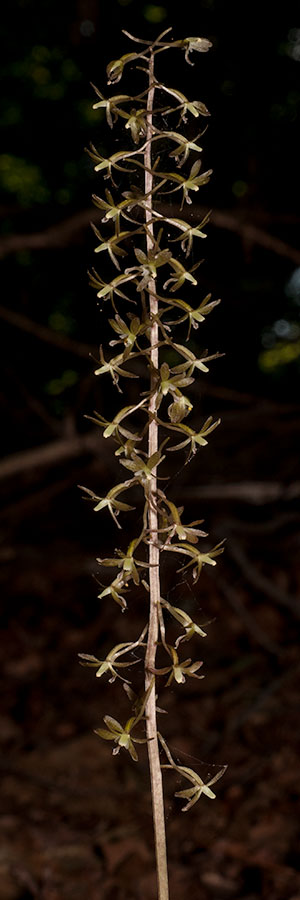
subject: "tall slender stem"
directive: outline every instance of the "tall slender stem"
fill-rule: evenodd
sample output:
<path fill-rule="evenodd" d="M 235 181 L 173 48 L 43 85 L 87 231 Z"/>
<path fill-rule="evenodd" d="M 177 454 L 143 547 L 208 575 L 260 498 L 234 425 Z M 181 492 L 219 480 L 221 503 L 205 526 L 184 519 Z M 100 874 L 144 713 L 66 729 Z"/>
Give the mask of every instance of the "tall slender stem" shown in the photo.
<path fill-rule="evenodd" d="M 155 685 L 150 693 L 146 708 L 146 726 L 150 772 L 158 888 L 158 900 L 169 900 L 166 839 L 162 778 L 157 735 Z M 160 576 L 159 563 L 160 553 L 157 545 L 158 529 L 158 519 L 156 507 L 157 475 L 153 469 L 150 486 L 148 516 L 149 533 L 149 564 L 150 604 L 148 638 L 145 660 L 145 686 L 147 690 L 152 677 L 151 672 L 155 665 L 159 625 L 158 620 L 158 605 L 160 601 Z M 158 326 L 156 318 L 158 305 L 155 295 L 156 289 L 155 280 L 151 279 L 148 285 L 150 313 L 152 317 L 151 335 L 150 340 L 151 348 L 150 357 L 151 363 L 149 415 L 148 453 L 150 457 L 158 449 L 158 424 L 151 415 L 156 409 L 155 375 L 154 370 L 158 368 Z M 153 178 L 151 172 L 151 152 L 152 118 L 154 95 L 154 57 L 151 52 L 149 62 L 149 88 L 147 104 L 147 141 L 144 153 L 145 175 L 145 193 L 148 197 L 146 212 L 146 240 L 147 252 L 153 248 L 154 236 L 152 220 L 152 195 Z"/>

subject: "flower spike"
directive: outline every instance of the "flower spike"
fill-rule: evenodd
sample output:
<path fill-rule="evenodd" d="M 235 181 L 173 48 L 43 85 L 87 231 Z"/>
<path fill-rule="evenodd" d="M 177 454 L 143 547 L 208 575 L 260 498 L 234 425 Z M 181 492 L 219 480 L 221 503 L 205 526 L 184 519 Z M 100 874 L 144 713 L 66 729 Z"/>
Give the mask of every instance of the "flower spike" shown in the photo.
<path fill-rule="evenodd" d="M 161 559 L 163 553 L 181 554 L 179 572 L 185 573 L 181 582 L 187 585 L 190 574 L 196 583 L 204 565 L 214 566 L 223 549 L 223 541 L 205 551 L 201 542 L 207 538 L 202 517 L 185 522 L 184 509 L 169 498 L 168 452 L 186 451 L 184 466 L 200 448 L 204 448 L 220 421 L 208 415 L 196 422 L 197 390 L 190 391 L 200 372 L 201 379 L 208 373 L 210 361 L 219 358 L 220 352 L 210 353 L 196 339 L 189 344 L 191 336 L 200 334 L 207 317 L 221 301 L 203 290 L 201 259 L 188 261 L 193 251 L 205 237 L 209 213 L 194 218 L 189 209 L 210 180 L 212 169 L 201 167 L 202 145 L 210 113 L 202 99 L 191 99 L 175 87 L 165 85 L 157 78 L 156 61 L 158 54 L 177 49 L 191 66 L 197 56 L 208 51 L 212 43 L 206 38 L 191 35 L 173 41 L 168 27 L 154 40 L 144 40 L 124 31 L 131 42 L 128 52 L 107 63 L 108 85 L 113 85 L 110 97 L 93 86 L 96 95 L 93 108 L 112 130 L 117 125 L 116 142 L 103 140 L 103 148 L 90 144 L 87 152 L 100 186 L 95 187 L 93 201 L 97 211 L 97 224 L 92 224 L 100 270 L 90 268 L 89 283 L 96 292 L 101 314 L 109 308 L 107 345 L 105 324 L 94 375 L 111 377 L 95 382 L 103 397 L 103 409 L 86 417 L 97 431 L 100 457 L 112 438 L 112 472 L 120 464 L 125 478 L 96 491 L 87 486 L 81 489 L 95 511 L 108 513 L 122 536 L 120 521 L 136 509 L 136 537 L 125 534 L 124 543 L 97 559 L 101 570 L 108 570 L 105 584 L 97 577 L 100 601 L 110 597 L 123 613 L 127 608 L 128 593 L 141 604 L 149 604 L 149 620 L 135 641 L 122 634 L 109 652 L 79 653 L 80 665 L 94 669 L 99 685 L 105 680 L 123 687 L 131 704 L 130 717 L 120 720 L 109 713 L 95 733 L 112 745 L 113 756 L 126 749 L 133 761 L 138 761 L 137 744 L 148 743 L 158 863 L 158 895 L 163 900 L 168 898 L 164 824 L 158 739 L 167 757 L 161 768 L 173 769 L 188 785 L 175 794 L 186 801 L 182 811 L 190 809 L 203 794 L 214 799 L 212 787 L 225 771 L 225 766 L 205 782 L 192 769 L 176 764 L 164 739 L 157 732 L 156 713 L 166 711 L 157 706 L 157 680 L 162 676 L 166 687 L 184 686 L 187 678 L 202 680 L 203 660 L 181 659 L 181 644 L 208 635 L 186 610 L 163 599 L 160 586 Z M 133 96 L 115 86 L 132 66 L 138 78 L 141 71 L 144 80 Z M 118 404 L 110 383 L 121 393 L 124 383 L 128 389 L 127 405 Z M 144 685 L 131 687 L 130 676 L 137 675 L 141 662 L 143 656 Z M 174 645 L 168 635 L 171 616 L 176 631 Z M 181 323 L 188 333 L 176 338 Z M 183 126 L 190 118 L 191 132 Z"/>

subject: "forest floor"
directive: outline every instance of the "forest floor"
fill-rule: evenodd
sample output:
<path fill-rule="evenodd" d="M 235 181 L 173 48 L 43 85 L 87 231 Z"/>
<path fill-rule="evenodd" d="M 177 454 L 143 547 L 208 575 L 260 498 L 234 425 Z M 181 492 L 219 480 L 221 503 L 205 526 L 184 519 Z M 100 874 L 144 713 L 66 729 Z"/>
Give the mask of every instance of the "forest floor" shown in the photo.
<path fill-rule="evenodd" d="M 7 519 L 6 537 L 2 539 L 2 587 L 4 619 L 2 637 L 2 698 L 0 724 L 2 795 L 0 818 L 0 900 L 83 900 L 152 900 L 156 897 L 150 799 L 146 749 L 141 746 L 137 765 L 124 750 L 112 758 L 111 746 L 92 733 L 107 712 L 121 720 L 129 715 L 127 698 L 120 682 L 95 681 L 94 670 L 79 667 L 77 652 L 104 654 L 118 641 L 137 638 L 146 620 L 145 597 L 137 590 L 124 617 L 114 603 L 96 601 L 97 585 L 91 576 L 97 571 L 93 557 L 111 550 L 117 537 L 105 525 L 102 535 L 89 508 L 82 513 L 76 491 L 66 485 L 57 493 L 41 495 L 35 507 L 11 507 Z M 211 619 L 206 640 L 200 638 L 182 646 L 182 656 L 203 659 L 204 679 L 165 689 L 166 676 L 159 679 L 159 703 L 169 714 L 159 716 L 159 725 L 175 758 L 197 770 L 203 779 L 226 763 L 228 770 L 216 786 L 216 801 L 204 797 L 187 813 L 181 814 L 182 801 L 173 796 L 184 784 L 171 773 L 164 772 L 171 889 L 171 900 L 180 900 L 188 894 L 196 900 L 235 900 L 300 900 L 299 833 L 299 654 L 296 635 L 299 610 L 300 567 L 295 561 L 299 538 L 299 516 L 273 503 L 258 525 L 236 507 L 225 510 L 214 503 L 213 538 L 223 533 L 229 538 L 215 578 L 205 567 L 197 586 L 191 588 L 168 570 L 165 576 L 170 603 L 183 597 L 200 624 Z M 73 485 L 84 477 L 74 468 L 68 478 Z M 134 666 L 133 688 L 142 674 L 142 665 Z"/>

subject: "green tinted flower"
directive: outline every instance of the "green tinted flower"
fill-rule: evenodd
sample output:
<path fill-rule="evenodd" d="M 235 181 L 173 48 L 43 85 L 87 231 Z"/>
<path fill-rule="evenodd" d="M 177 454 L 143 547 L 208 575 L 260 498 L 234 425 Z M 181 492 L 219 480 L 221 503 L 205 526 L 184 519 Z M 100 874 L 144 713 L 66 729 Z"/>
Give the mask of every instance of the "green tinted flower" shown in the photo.
<path fill-rule="evenodd" d="M 128 751 L 132 759 L 137 762 L 138 756 L 133 743 L 146 743 L 148 739 L 133 738 L 130 733 L 136 721 L 135 717 L 131 717 L 126 723 L 124 727 L 115 719 L 107 714 L 103 719 L 108 729 L 97 728 L 99 729 L 94 729 L 95 733 L 103 739 L 113 741 L 117 745 L 113 750 L 113 755 L 117 755 L 122 747 Z"/>
<path fill-rule="evenodd" d="M 107 72 L 108 84 L 117 83 L 121 79 L 125 65 L 132 60 L 136 59 L 137 55 L 136 53 L 129 53 L 124 55 L 120 58 L 116 60 L 112 60 L 107 66 L 106 71 Z"/>
<path fill-rule="evenodd" d="M 187 811 L 195 804 L 202 794 L 204 794 L 211 799 L 215 799 L 216 795 L 211 790 L 211 785 L 217 782 L 223 775 L 227 769 L 227 765 L 223 766 L 216 775 L 209 779 L 209 781 L 205 783 L 195 771 L 187 767 L 178 765 L 174 761 L 163 737 L 159 734 L 159 739 L 169 760 L 169 764 L 163 764 L 160 768 L 167 769 L 173 769 L 192 783 L 192 788 L 182 791 L 176 792 L 174 796 L 188 799 L 188 803 L 182 810 L 183 812 Z"/>
<path fill-rule="evenodd" d="M 159 669 L 155 668 L 149 670 L 156 675 L 161 675 L 170 673 L 169 677 L 166 683 L 166 688 L 170 685 L 174 678 L 177 683 L 181 684 L 185 683 L 186 676 L 201 679 L 205 677 L 195 674 L 203 664 L 202 660 L 192 663 L 191 658 L 185 660 L 180 663 L 176 649 L 164 643 L 165 648 L 170 656 L 172 661 L 171 665 Z"/>
<path fill-rule="evenodd" d="M 92 655 L 81 653 L 78 654 L 80 658 L 80 663 L 82 666 L 93 667 L 97 668 L 96 675 L 98 678 L 107 673 L 111 673 L 110 683 L 113 683 L 117 677 L 128 684 L 131 683 L 117 672 L 116 669 L 123 668 L 137 664 L 140 660 L 138 659 L 125 662 L 118 662 L 119 657 L 132 651 L 139 646 L 144 646 L 143 641 L 148 627 L 146 625 L 137 641 L 129 643 L 124 642 L 117 645 L 109 652 L 104 660 L 100 660 Z"/>
<path fill-rule="evenodd" d="M 160 602 L 168 611 L 185 629 L 185 634 L 177 638 L 175 645 L 175 649 L 177 649 L 180 643 L 190 640 L 195 634 L 203 637 L 207 636 L 201 627 L 196 624 L 186 612 L 179 608 L 173 606 L 161 597 Z"/>

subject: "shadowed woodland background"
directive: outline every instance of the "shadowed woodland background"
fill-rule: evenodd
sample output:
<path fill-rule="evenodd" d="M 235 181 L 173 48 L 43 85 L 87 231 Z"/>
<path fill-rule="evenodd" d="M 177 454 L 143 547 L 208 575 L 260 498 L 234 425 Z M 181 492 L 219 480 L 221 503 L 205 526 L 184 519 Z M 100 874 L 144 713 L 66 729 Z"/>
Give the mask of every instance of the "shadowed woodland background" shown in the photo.
<path fill-rule="evenodd" d="M 104 190 L 83 147 L 92 141 L 105 156 L 112 139 L 104 119 L 92 109 L 91 80 L 106 95 L 105 64 L 130 49 L 121 28 L 149 39 L 172 23 L 174 38 L 198 34 L 214 41 L 211 53 L 193 56 L 195 68 L 187 66 L 178 50 L 166 55 L 162 69 L 166 82 L 205 102 L 212 114 L 204 140 L 204 163 L 214 168 L 214 179 L 198 194 L 201 210 L 212 209 L 199 287 L 223 302 L 193 337 L 193 347 L 226 353 L 194 387 L 194 422 L 221 415 L 222 425 L 187 467 L 184 454 L 174 470 L 169 497 L 185 505 L 186 520 L 203 517 L 212 540 L 227 537 L 225 553 L 212 573 L 206 567 L 197 586 L 184 585 L 184 600 L 201 622 L 212 619 L 205 642 L 192 644 L 192 656 L 204 659 L 205 680 L 166 691 L 161 683 L 160 704 L 169 711 L 160 725 L 176 757 L 205 775 L 216 764 L 229 763 L 213 804 L 204 796 L 185 818 L 173 793 L 181 787 L 167 772 L 165 782 L 172 900 L 180 900 L 188 892 L 198 900 L 226 898 L 300 900 L 300 880 L 298 848 L 299 684 L 299 470 L 300 276 L 299 205 L 300 23 L 289 1 L 275 9 L 273 4 L 212 0 L 158 5 L 129 0 L 13 1 L 4 4 L 1 20 L 3 89 L 1 103 L 2 140 L 0 153 L 2 290 L 1 308 L 2 430 L 1 492 L 2 694 L 0 728 L 2 784 L 0 874 L 0 900 L 73 900 L 89 896 L 91 900 L 153 900 L 155 895 L 149 787 L 144 747 L 136 766 L 122 752 L 116 759 L 92 731 L 107 711 L 121 720 L 129 706 L 121 687 L 95 682 L 94 672 L 78 667 L 77 652 L 104 654 L 118 641 L 137 636 L 145 621 L 144 597 L 135 594 L 124 617 L 111 603 L 97 601 L 96 556 L 112 555 L 117 535 L 108 518 L 94 516 L 89 504 L 81 501 L 78 482 L 102 494 L 120 477 L 115 455 L 84 415 L 96 410 L 109 414 L 120 403 L 107 379 L 94 379 L 92 355 L 111 335 L 105 318 L 87 281 L 86 268 L 94 264 L 91 220 L 100 222 L 89 196 Z M 183 588 L 173 566 L 163 572 L 163 591 L 170 601 L 182 600 Z M 136 518 L 125 520 L 124 545 Z M 190 134 L 199 132 L 198 122 L 188 124 Z M 122 147 L 117 130 L 114 149 Z"/>

